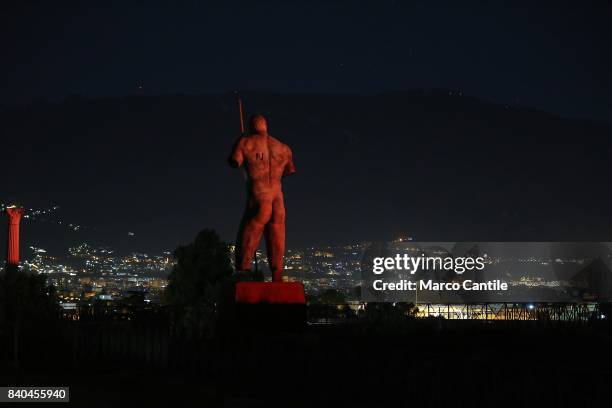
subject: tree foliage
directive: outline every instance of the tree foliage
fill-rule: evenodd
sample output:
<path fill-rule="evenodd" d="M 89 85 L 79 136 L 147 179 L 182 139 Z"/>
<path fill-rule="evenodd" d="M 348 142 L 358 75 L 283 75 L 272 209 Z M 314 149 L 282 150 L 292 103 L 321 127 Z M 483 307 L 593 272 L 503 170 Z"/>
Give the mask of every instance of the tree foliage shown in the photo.
<path fill-rule="evenodd" d="M 327 289 L 317 297 L 318 302 L 322 304 L 337 305 L 342 305 L 346 303 L 346 299 L 344 294 L 334 289 Z"/>
<path fill-rule="evenodd" d="M 228 245 L 222 241 L 214 230 L 204 229 L 197 236 L 194 242 L 177 248 L 174 253 L 176 263 L 168 278 L 169 282 L 166 291 L 166 299 L 178 314 L 182 323 L 189 327 L 197 329 L 205 329 L 213 320 L 224 289 L 233 271 L 230 260 Z"/>
<path fill-rule="evenodd" d="M 54 286 L 47 286 L 45 276 L 22 271 L 10 267 L 5 271 L 0 271 L 0 342 L 6 349 L 0 351 L 0 361 L 10 353 L 14 368 L 18 368 L 23 355 L 33 358 L 40 357 L 37 353 L 43 351 L 39 348 L 33 347 L 33 343 L 39 343 L 42 337 L 47 343 L 60 332 L 60 310 Z M 28 351 L 20 352 L 24 348 Z"/>
<path fill-rule="evenodd" d="M 53 286 L 47 286 L 45 276 L 8 268 L 6 272 L 0 273 L 0 326 L 13 326 L 18 320 L 21 327 L 37 326 L 43 323 L 47 323 L 58 318 L 59 314 L 59 307 Z"/>

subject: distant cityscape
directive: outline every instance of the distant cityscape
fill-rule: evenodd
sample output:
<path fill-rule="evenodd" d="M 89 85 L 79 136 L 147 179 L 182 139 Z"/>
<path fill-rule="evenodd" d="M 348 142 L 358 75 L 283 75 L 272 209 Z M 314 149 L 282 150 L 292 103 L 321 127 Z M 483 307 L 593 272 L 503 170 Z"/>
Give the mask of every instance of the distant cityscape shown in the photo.
<path fill-rule="evenodd" d="M 53 285 L 61 305 L 67 311 L 101 304 L 115 311 L 133 309 L 134 304 L 153 307 L 164 304 L 164 292 L 175 261 L 170 250 L 157 253 L 134 252 L 130 253 L 121 252 L 115 248 L 83 242 L 62 250 L 32 246 L 22 249 L 21 269 L 46 276 L 48 283 Z M 433 293 L 414 295 L 413 302 L 438 303 L 472 303 L 476 301 L 593 301 L 612 298 L 612 279 L 609 272 L 612 267 L 612 252 L 608 249 L 598 252 L 588 251 L 579 256 L 580 251 L 557 256 L 534 255 L 532 248 L 521 255 L 502 257 L 484 253 L 488 279 L 502 279 L 512 288 L 511 295 L 497 293 L 488 298 L 446 298 Z M 283 278 L 288 281 L 299 281 L 304 284 L 306 293 L 311 299 L 331 290 L 337 292 L 338 298 L 348 302 L 363 302 L 362 285 L 365 293 L 369 290 L 367 279 L 361 270 L 372 249 L 418 256 L 424 250 L 410 237 L 405 235 L 392 241 L 383 243 L 360 242 L 337 246 L 315 246 L 299 249 L 293 248 L 286 251 Z M 42 209 L 26 209 L 23 218 L 31 222 L 51 223 L 65 227 L 72 232 L 90 228 L 61 218 L 58 205 Z M 270 275 L 265 252 L 260 250 L 256 257 L 256 266 L 269 281 Z M 468 274 L 459 275 L 435 276 L 438 280 L 459 280 L 467 278 Z M 444 256 L 446 249 L 435 245 L 427 249 L 435 256 Z M 235 246 L 229 244 L 230 260 L 233 266 Z M 469 278 L 478 280 L 484 278 L 482 274 Z M 0 211 L 9 207 L 0 202 Z M 462 243 L 463 250 L 471 250 Z M 424 277 L 418 273 L 413 278 Z"/>
<path fill-rule="evenodd" d="M 68 248 L 64 254 L 52 254 L 43 248 L 32 246 L 25 251 L 21 267 L 30 272 L 46 275 L 47 281 L 55 287 L 61 303 L 67 308 L 81 304 L 99 300 L 108 301 L 118 301 L 138 293 L 142 294 L 146 303 L 162 303 L 164 290 L 167 284 L 167 278 L 175 264 L 171 251 L 165 251 L 159 254 L 135 253 L 120 256 L 113 248 L 95 246 L 84 243 L 77 246 Z M 360 267 L 363 251 L 367 244 L 363 243 L 338 247 L 312 248 L 301 250 L 287 250 L 285 262 L 285 279 L 289 281 L 298 280 L 304 283 L 307 293 L 314 294 L 327 289 L 339 290 L 350 296 L 353 289 L 360 285 Z M 266 257 L 262 251 L 258 251 L 257 256 L 259 269 L 267 275 L 269 271 Z M 234 245 L 230 245 L 231 262 L 233 260 Z"/>
<path fill-rule="evenodd" d="M 111 248 L 95 246 L 85 243 L 67 249 L 63 254 L 53 254 L 43 248 L 32 246 L 24 251 L 21 267 L 25 270 L 46 275 L 47 281 L 54 286 L 61 305 L 66 311 L 102 302 L 108 305 L 121 305 L 135 297 L 152 306 L 164 304 L 163 293 L 175 261 L 170 250 L 158 254 L 136 253 L 121 255 Z M 371 243 L 366 242 L 339 246 L 313 247 L 302 249 L 288 249 L 285 258 L 284 280 L 299 281 L 305 285 L 306 294 L 312 297 L 329 290 L 337 291 L 346 301 L 359 301 L 361 297 L 362 276 L 361 271 L 364 256 Z M 573 275 L 563 280 L 540 272 L 550 269 L 551 265 L 558 267 L 587 265 L 591 259 L 555 259 L 532 257 L 509 259 L 487 257 L 487 263 L 492 271 L 509 270 L 509 265 L 519 265 L 510 273 L 505 273 L 504 278 L 514 290 L 514 294 L 522 293 L 529 297 L 563 293 L 567 294 L 578 289 L 581 284 Z M 257 251 L 258 268 L 270 279 L 266 256 L 263 251 Z M 399 251 L 409 239 L 400 239 L 386 244 L 389 251 Z M 233 264 L 234 245 L 229 245 L 230 257 Z M 585 292 L 578 295 L 587 300 L 591 294 Z"/>

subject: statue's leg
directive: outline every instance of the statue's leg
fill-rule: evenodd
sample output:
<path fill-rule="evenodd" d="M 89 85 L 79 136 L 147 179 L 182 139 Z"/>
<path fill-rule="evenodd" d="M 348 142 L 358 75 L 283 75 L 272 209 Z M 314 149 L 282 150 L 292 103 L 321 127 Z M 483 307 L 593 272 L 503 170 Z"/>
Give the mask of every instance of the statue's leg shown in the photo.
<path fill-rule="evenodd" d="M 236 267 L 237 271 L 247 271 L 251 269 L 251 265 L 255 251 L 260 241 L 265 225 L 270 219 L 272 211 L 272 205 L 270 200 L 263 200 L 259 201 L 255 200 L 248 205 L 244 215 L 239 234 L 236 250 Z"/>
<path fill-rule="evenodd" d="M 285 210 L 282 193 L 274 199 L 272 206 L 272 216 L 269 223 L 266 225 L 265 232 L 268 261 L 272 275 L 273 282 L 278 282 L 282 281 L 283 262 L 283 258 L 285 250 Z"/>

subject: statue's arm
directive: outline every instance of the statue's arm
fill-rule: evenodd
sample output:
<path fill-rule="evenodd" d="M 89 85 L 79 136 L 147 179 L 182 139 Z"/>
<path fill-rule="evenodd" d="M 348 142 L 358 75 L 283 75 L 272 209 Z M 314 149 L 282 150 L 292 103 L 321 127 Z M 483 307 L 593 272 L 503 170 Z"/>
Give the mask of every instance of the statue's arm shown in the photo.
<path fill-rule="evenodd" d="M 243 138 L 239 138 L 236 142 L 228 159 L 228 162 L 231 167 L 236 168 L 240 167 L 242 164 L 244 159 L 243 150 Z"/>
<path fill-rule="evenodd" d="M 295 173 L 296 171 L 295 165 L 293 161 L 292 153 L 291 149 L 287 148 L 288 152 L 288 160 L 286 164 L 283 172 L 283 176 L 287 176 Z"/>

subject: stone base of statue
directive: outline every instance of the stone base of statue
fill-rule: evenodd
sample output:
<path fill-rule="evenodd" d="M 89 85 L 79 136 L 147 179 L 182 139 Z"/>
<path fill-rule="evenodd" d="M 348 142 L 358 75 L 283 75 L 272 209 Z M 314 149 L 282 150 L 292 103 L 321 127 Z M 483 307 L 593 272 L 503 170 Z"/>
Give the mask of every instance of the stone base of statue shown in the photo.
<path fill-rule="evenodd" d="M 233 319 L 237 327 L 242 330 L 261 331 L 290 331 L 303 329 L 306 325 L 306 302 L 303 283 L 297 282 L 263 282 L 243 281 L 235 283 L 233 310 Z"/>
<path fill-rule="evenodd" d="M 305 304 L 305 298 L 304 285 L 300 282 L 254 282 L 245 281 L 236 283 L 235 292 L 235 301 L 239 304 L 277 304 L 281 305 L 292 304 Z"/>

